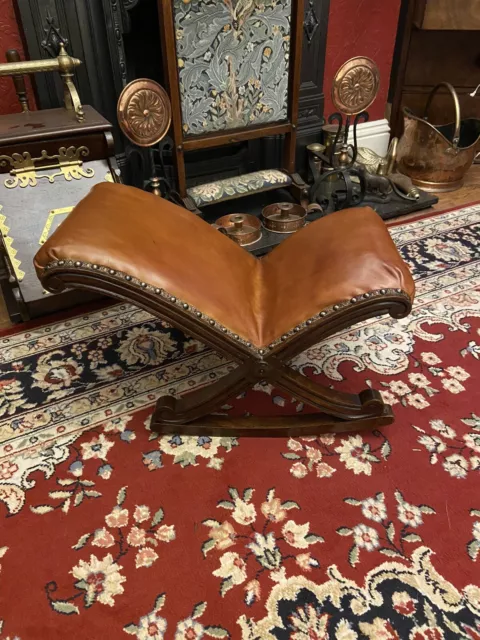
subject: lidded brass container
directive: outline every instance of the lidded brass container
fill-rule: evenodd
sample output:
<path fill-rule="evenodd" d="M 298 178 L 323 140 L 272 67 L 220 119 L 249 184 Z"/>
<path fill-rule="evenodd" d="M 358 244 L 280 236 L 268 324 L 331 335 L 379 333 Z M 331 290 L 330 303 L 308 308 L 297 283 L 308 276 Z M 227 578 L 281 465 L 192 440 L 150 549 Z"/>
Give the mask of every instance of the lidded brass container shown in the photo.
<path fill-rule="evenodd" d="M 229 214 L 217 219 L 214 227 L 218 229 L 239 245 L 244 246 L 253 244 L 261 238 L 261 223 L 257 217 L 249 214 Z"/>
<path fill-rule="evenodd" d="M 262 210 L 263 223 L 265 228 L 271 231 L 279 233 L 291 233 L 299 229 L 305 225 L 307 212 L 303 206 L 293 203 L 286 202 L 268 205 Z"/>

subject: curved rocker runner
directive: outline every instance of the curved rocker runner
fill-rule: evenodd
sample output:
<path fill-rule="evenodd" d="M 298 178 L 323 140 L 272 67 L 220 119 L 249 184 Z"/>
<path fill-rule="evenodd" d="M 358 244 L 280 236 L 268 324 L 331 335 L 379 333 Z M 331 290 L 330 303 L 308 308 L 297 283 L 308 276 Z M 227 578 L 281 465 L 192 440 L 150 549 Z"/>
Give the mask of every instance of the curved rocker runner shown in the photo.
<path fill-rule="evenodd" d="M 259 260 L 190 212 L 150 194 L 124 185 L 104 183 L 93 188 L 39 251 L 35 259 L 36 272 L 45 288 L 56 293 L 70 287 L 88 289 L 132 303 L 172 324 L 226 356 L 236 364 L 236 368 L 215 384 L 177 398 L 166 396 L 159 399 L 150 425 L 153 431 L 217 435 L 230 430 L 239 435 L 290 435 L 348 431 L 374 428 L 394 422 L 393 413 L 377 391 L 366 389 L 358 395 L 333 391 L 296 372 L 288 363 L 306 348 L 355 323 L 386 313 L 400 319 L 410 312 L 414 294 L 414 282 L 379 216 L 369 208 L 342 210 L 319 220 L 298 231 L 266 256 Z M 291 416 L 233 418 L 212 413 L 228 400 L 260 381 L 266 381 L 321 412 Z"/>

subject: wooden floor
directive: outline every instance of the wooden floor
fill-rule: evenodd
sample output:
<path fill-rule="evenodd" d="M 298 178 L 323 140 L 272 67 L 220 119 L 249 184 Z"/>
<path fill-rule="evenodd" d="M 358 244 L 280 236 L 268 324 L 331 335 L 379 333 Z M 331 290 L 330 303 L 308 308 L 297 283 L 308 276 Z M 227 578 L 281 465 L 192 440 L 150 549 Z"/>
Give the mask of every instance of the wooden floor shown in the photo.
<path fill-rule="evenodd" d="M 480 201 L 480 165 L 474 165 L 467 175 L 464 186 L 460 189 L 456 191 L 443 194 L 439 194 L 439 202 L 432 210 L 442 211 L 478 201 Z M 0 292 L 0 330 L 8 328 L 12 326 Z M 418 215 L 418 213 L 410 216 L 405 216 L 401 219 L 407 220 Z"/>
<path fill-rule="evenodd" d="M 474 165 L 467 174 L 464 185 L 461 189 L 455 191 L 442 194 L 438 194 L 439 203 L 432 208 L 441 211 L 457 207 L 462 205 L 480 201 L 480 165 Z"/>

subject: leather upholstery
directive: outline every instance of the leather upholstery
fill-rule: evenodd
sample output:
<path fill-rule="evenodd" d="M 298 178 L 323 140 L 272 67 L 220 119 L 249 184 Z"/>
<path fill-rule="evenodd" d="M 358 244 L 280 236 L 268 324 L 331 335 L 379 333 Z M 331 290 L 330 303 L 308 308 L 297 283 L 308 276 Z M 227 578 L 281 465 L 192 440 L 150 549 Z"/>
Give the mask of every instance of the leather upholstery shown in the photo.
<path fill-rule="evenodd" d="M 343 210 L 321 219 L 294 234 L 264 258 L 258 259 L 190 212 L 149 193 L 119 184 L 102 183 L 94 187 L 37 253 L 35 267 L 40 280 L 47 263 L 60 260 L 75 260 L 94 263 L 123 272 L 164 290 L 192 305 L 256 346 L 268 345 L 294 326 L 333 304 L 380 288 L 401 288 L 413 298 L 414 284 L 408 269 L 398 253 L 385 225 L 374 211 L 368 208 Z"/>
<path fill-rule="evenodd" d="M 400 256 L 382 219 L 369 207 L 342 210 L 320 219 L 294 234 L 263 259 L 263 280 L 265 284 L 265 301 L 262 341 L 266 345 L 293 327 L 327 307 L 377 289 L 400 288 L 414 299 L 414 283 L 408 268 Z"/>

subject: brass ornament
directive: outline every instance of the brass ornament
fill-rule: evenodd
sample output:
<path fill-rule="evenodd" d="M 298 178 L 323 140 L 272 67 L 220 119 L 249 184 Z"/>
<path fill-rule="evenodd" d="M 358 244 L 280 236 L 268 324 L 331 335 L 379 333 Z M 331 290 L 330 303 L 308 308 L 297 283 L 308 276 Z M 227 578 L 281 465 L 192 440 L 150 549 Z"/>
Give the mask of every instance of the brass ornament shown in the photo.
<path fill-rule="evenodd" d="M 63 208 L 57 209 L 50 210 L 47 220 L 45 224 L 41 235 L 39 239 L 39 244 L 41 245 L 45 243 L 49 237 L 52 225 L 55 218 L 60 215 L 65 216 L 69 214 L 73 210 L 74 206 L 70 207 Z"/>
<path fill-rule="evenodd" d="M 364 111 L 372 104 L 378 94 L 380 79 L 379 71 L 377 66 L 374 61 L 366 57 L 355 57 L 344 63 L 337 72 L 333 82 L 332 91 L 332 99 L 335 106 L 339 111 L 347 115 L 355 115 Z"/>
<path fill-rule="evenodd" d="M 6 223 L 6 216 L 1 213 L 3 209 L 2 205 L 0 205 L 0 232 L 2 235 L 4 246 L 7 253 L 14 272 L 18 282 L 22 282 L 26 274 L 21 268 L 21 261 L 16 256 L 18 251 L 13 246 L 14 239 L 8 235 L 10 230 Z"/>
<path fill-rule="evenodd" d="M 120 126 L 126 137 L 134 143 L 142 147 L 149 147 L 161 141 L 167 133 L 171 122 L 171 106 L 169 98 L 164 89 L 154 81 L 146 79 L 138 79 L 127 85 L 122 92 L 119 99 L 117 109 L 117 115 Z"/>
<path fill-rule="evenodd" d="M 56 177 L 62 176 L 68 181 L 94 177 L 95 173 L 93 168 L 84 168 L 82 158 L 88 156 L 90 152 L 86 146 L 76 147 L 72 146 L 67 148 L 61 146 L 59 153 L 51 156 L 44 149 L 41 153 L 40 157 L 32 158 L 30 152 L 15 153 L 10 156 L 0 154 L 0 167 L 11 166 L 10 177 L 5 180 L 4 186 L 9 189 L 13 189 L 19 186 L 23 188 L 29 186 L 36 187 L 38 179 L 47 179 L 50 183 L 54 183 Z M 45 170 L 59 169 L 57 173 L 50 174 L 38 173 Z M 37 168 L 36 163 L 52 161 Z"/>

